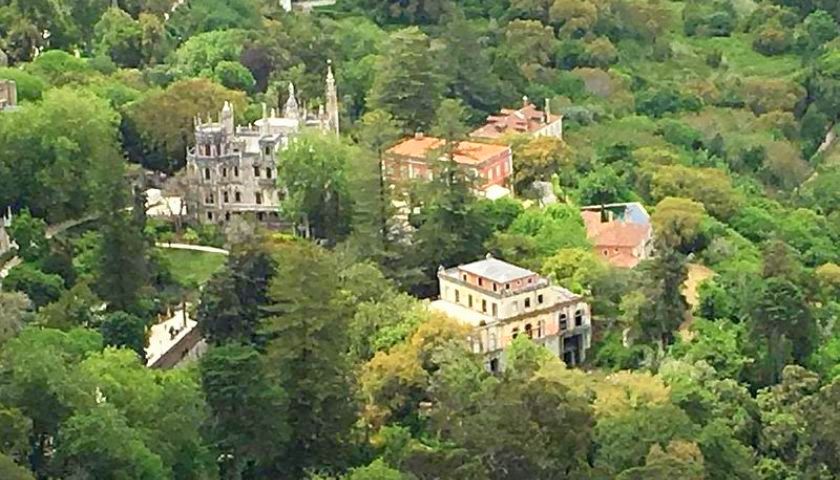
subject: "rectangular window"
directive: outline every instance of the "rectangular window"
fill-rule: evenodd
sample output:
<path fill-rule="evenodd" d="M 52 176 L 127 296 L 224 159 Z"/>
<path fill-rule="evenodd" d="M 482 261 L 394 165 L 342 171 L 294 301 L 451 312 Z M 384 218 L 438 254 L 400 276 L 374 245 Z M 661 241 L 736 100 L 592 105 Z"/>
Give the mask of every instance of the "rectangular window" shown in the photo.
<path fill-rule="evenodd" d="M 498 314 L 498 307 L 496 303 L 493 303 L 492 306 L 492 314 L 495 318 Z"/>
<path fill-rule="evenodd" d="M 542 304 L 544 300 L 542 293 L 537 296 L 537 302 L 538 304 Z"/>
<path fill-rule="evenodd" d="M 271 156 L 271 148 L 270 146 L 266 146 L 265 149 L 265 155 L 267 156 Z"/>
<path fill-rule="evenodd" d="M 255 194 L 255 200 L 258 205 L 262 204 L 262 194 L 258 192 L 256 193 Z"/>
<path fill-rule="evenodd" d="M 473 299 L 472 295 L 468 295 L 468 307 L 472 308 L 473 306 Z"/>
<path fill-rule="evenodd" d="M 230 221 L 231 217 L 231 216 L 230 212 L 226 212 L 225 215 L 225 219 L 226 221 Z"/>
<path fill-rule="evenodd" d="M 209 168 L 205 168 L 204 171 L 204 177 L 207 181 L 208 180 L 211 178 L 211 172 Z"/>
<path fill-rule="evenodd" d="M 260 177 L 260 169 L 258 166 L 254 166 L 253 168 L 254 174 L 255 177 L 258 178 Z"/>
<path fill-rule="evenodd" d="M 234 195 L 235 201 L 236 202 L 241 202 L 241 193 L 237 191 Z"/>
<path fill-rule="evenodd" d="M 454 293 L 455 295 L 455 302 L 458 303 L 460 302 L 460 294 L 459 290 L 455 289 Z"/>
<path fill-rule="evenodd" d="M 229 201 L 229 192 L 223 192 L 223 199 L 224 203 L 228 203 Z"/>
<path fill-rule="evenodd" d="M 483 286 L 483 279 L 479 277 L 477 281 L 479 286 Z"/>
<path fill-rule="evenodd" d="M 207 219 L 211 221 L 213 220 L 213 212 L 207 212 Z"/>
<path fill-rule="evenodd" d="M 483 299 L 482 300 L 482 312 L 485 313 L 487 312 L 487 301 Z"/>
<path fill-rule="evenodd" d="M 582 326 L 583 322 L 583 314 L 582 310 L 577 310 L 575 313 L 575 326 L 577 327 Z"/>
<path fill-rule="evenodd" d="M 531 304 L 531 299 L 529 298 L 525 298 L 524 301 L 524 307 L 527 308 L 525 309 L 530 308 Z"/>
<path fill-rule="evenodd" d="M 266 168 L 266 178 L 271 179 L 273 174 L 271 168 Z"/>
<path fill-rule="evenodd" d="M 238 178 L 239 176 L 239 170 L 238 166 L 236 167 L 234 167 L 234 176 Z"/>
<path fill-rule="evenodd" d="M 222 171 L 222 176 L 225 178 L 227 178 L 228 172 L 227 168 L 223 168 Z"/>

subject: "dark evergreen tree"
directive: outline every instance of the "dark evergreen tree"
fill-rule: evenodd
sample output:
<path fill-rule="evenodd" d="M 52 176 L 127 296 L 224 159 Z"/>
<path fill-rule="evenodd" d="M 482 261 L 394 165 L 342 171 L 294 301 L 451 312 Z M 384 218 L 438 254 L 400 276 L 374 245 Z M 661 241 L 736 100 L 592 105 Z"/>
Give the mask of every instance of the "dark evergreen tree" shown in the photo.
<path fill-rule="evenodd" d="M 656 342 L 663 348 L 672 342 L 676 331 L 686 318 L 689 311 L 689 306 L 682 292 L 682 288 L 687 276 L 686 257 L 677 251 L 669 249 L 663 249 L 658 252 L 656 257 L 649 265 L 645 275 L 642 290 L 644 302 L 639 311 L 636 319 L 643 337 L 648 340 Z"/>
<path fill-rule="evenodd" d="M 277 272 L 269 290 L 272 303 L 268 308 L 272 316 L 267 321 L 266 330 L 272 339 L 268 346 L 269 370 L 277 384 L 289 394 L 287 412 L 291 436 L 288 448 L 278 454 L 280 459 L 266 478 L 302 478 L 306 469 L 343 467 L 347 463 L 350 430 L 355 420 L 351 367 L 347 355 L 349 344 L 347 325 L 352 313 L 340 288 L 335 257 L 320 248 L 304 242 L 289 242 L 277 245 Z"/>
<path fill-rule="evenodd" d="M 97 280 L 97 293 L 107 304 L 110 311 L 120 310 L 132 313 L 145 314 L 146 308 L 141 305 L 143 298 L 142 290 L 148 286 L 148 250 L 142 224 L 145 214 L 128 212 L 130 202 L 129 190 L 124 175 L 124 161 L 120 158 L 113 158 L 99 167 L 97 177 L 98 195 L 102 242 L 99 276 Z M 132 210 L 143 209 L 140 205 L 135 205 Z"/>
<path fill-rule="evenodd" d="M 259 326 L 265 314 L 260 310 L 268 303 L 268 288 L 275 271 L 276 263 L 262 243 L 255 241 L 238 248 L 232 253 L 225 268 L 213 275 L 203 291 L 197 315 L 199 326 L 209 342 L 216 344 L 238 342 L 246 344 L 260 343 L 258 334 Z"/>
<path fill-rule="evenodd" d="M 134 315 L 125 312 L 117 311 L 106 315 L 100 326 L 100 333 L 102 334 L 104 345 L 122 348 L 127 348 L 135 351 L 140 358 L 145 360 L 146 334 L 146 322 L 142 319 Z"/>
<path fill-rule="evenodd" d="M 201 360 L 199 368 L 203 390 L 211 412 L 208 426 L 213 440 L 221 454 L 220 460 L 221 478 L 239 479 L 244 472 L 252 473 L 261 468 L 267 468 L 283 448 L 288 438 L 285 392 L 269 380 L 270 376 L 266 369 L 264 360 L 253 347 L 231 344 L 212 348 Z"/>
<path fill-rule="evenodd" d="M 436 273 L 439 266 L 451 266 L 475 260 L 483 254 L 483 243 L 492 232 L 489 221 L 480 214 L 481 210 L 477 207 L 477 199 L 473 193 L 474 181 L 463 168 L 453 160 L 460 140 L 466 135 L 467 129 L 464 123 L 464 110 L 459 102 L 445 99 L 438 110 L 434 133 L 444 141 L 443 145 L 430 155 L 444 157 L 447 161 L 439 162 L 433 173 L 433 180 L 423 187 L 420 200 L 421 213 L 412 220 L 417 229 L 413 240 L 415 247 L 410 260 L 414 266 L 424 272 L 425 276 L 421 284 L 413 286 L 413 291 L 420 296 L 434 295 L 437 286 Z"/>
<path fill-rule="evenodd" d="M 387 111 L 409 132 L 427 129 L 433 123 L 435 111 L 440 101 L 441 89 L 441 81 L 429 51 L 429 37 L 416 27 L 411 27 L 394 32 L 382 58 L 377 65 L 373 84 L 367 97 L 370 107 Z"/>

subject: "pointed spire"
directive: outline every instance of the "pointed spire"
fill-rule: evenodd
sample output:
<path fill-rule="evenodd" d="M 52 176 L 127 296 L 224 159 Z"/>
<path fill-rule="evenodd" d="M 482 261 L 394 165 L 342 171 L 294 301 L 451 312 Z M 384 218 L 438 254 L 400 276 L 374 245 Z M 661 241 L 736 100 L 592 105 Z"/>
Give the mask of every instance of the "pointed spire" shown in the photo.
<path fill-rule="evenodd" d="M 328 66 L 326 80 L 326 90 L 325 94 L 326 102 L 326 126 L 328 130 L 334 132 L 337 136 L 339 133 L 339 108 L 336 84 L 332 69 L 332 64 L 331 59 L 327 61 Z"/>
<path fill-rule="evenodd" d="M 326 80 L 328 88 L 331 86 L 334 90 L 335 86 L 335 81 L 331 65 L 333 61 L 329 60 L 327 61 L 328 67 L 328 68 Z"/>
<path fill-rule="evenodd" d="M 298 102 L 295 95 L 295 89 L 294 85 L 291 81 L 288 86 L 288 98 L 284 106 L 283 113 L 283 118 L 296 119 L 300 119 L 300 111 Z"/>
<path fill-rule="evenodd" d="M 260 135 L 263 136 L 268 135 L 270 131 L 269 127 L 270 127 L 269 123 L 267 106 L 266 103 L 262 103 L 262 120 L 260 124 Z"/>
<path fill-rule="evenodd" d="M 224 132 L 231 137 L 234 133 L 234 122 L 233 107 L 231 103 L 225 100 L 223 108 L 220 115 L 220 122 L 222 125 Z"/>

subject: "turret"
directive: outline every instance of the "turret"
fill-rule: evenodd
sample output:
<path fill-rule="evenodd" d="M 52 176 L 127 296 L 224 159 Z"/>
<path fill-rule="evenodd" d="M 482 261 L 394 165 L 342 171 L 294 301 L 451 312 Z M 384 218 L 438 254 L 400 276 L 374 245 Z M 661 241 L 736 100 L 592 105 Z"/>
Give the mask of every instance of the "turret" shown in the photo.
<path fill-rule="evenodd" d="M 283 113 L 283 117 L 289 119 L 300 119 L 300 114 L 299 105 L 297 100 L 295 96 L 295 89 L 294 84 L 290 81 L 288 88 L 288 98 L 284 106 Z"/>
<path fill-rule="evenodd" d="M 233 137 L 234 133 L 234 119 L 233 106 L 226 100 L 220 115 L 220 122 L 223 129 L 224 134 L 229 137 Z"/>
<path fill-rule="evenodd" d="M 261 136 L 267 136 L 270 132 L 270 127 L 269 123 L 267 106 L 264 102 L 262 105 L 262 121 L 260 125 L 260 132 Z"/>
<path fill-rule="evenodd" d="M 326 102 L 326 130 L 334 132 L 337 136 L 339 133 L 339 109 L 336 84 L 331 65 L 331 61 L 328 61 L 328 67 L 326 79 L 326 90 L 325 94 Z"/>

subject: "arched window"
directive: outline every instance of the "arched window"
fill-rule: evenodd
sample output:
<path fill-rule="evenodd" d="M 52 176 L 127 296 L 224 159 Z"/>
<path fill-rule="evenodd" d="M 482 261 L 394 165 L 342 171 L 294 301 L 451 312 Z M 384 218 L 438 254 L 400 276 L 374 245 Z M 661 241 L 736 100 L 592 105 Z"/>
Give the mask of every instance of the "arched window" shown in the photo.
<path fill-rule="evenodd" d="M 577 327 L 582 326 L 583 322 L 583 311 L 579 308 L 575 313 L 575 326 Z"/>
<path fill-rule="evenodd" d="M 562 331 L 566 330 L 568 326 L 567 323 L 567 317 L 566 313 L 560 313 L 558 317 L 560 331 Z"/>
<path fill-rule="evenodd" d="M 256 192 L 255 195 L 255 203 L 259 205 L 260 204 L 262 204 L 262 195 L 260 192 Z"/>
<path fill-rule="evenodd" d="M 205 168 L 204 171 L 204 177 L 207 181 L 208 180 L 211 178 L 211 171 L 209 168 Z"/>
<path fill-rule="evenodd" d="M 529 324 L 526 324 L 524 328 L 525 333 L 529 338 L 533 338 L 533 335 L 532 326 L 529 322 Z"/>
<path fill-rule="evenodd" d="M 241 192 L 237 191 L 234 194 L 235 203 L 236 202 L 241 202 Z"/>
<path fill-rule="evenodd" d="M 518 334 L 519 336 L 519 332 L 520 332 L 518 327 L 514 327 L 512 331 L 512 335 L 511 335 L 513 339 L 517 338 Z"/>

